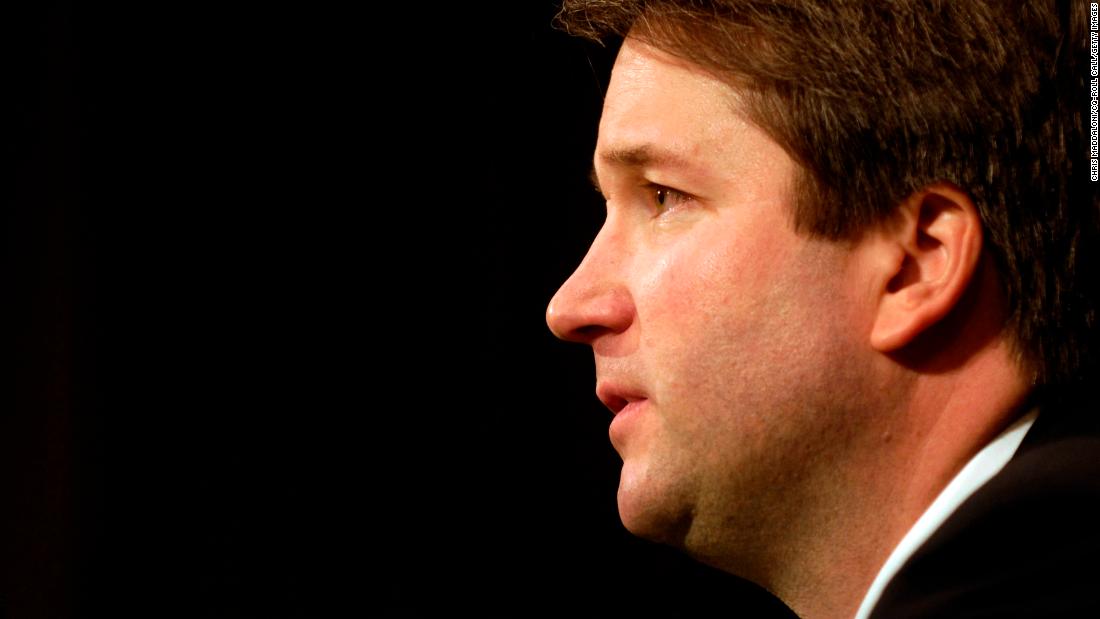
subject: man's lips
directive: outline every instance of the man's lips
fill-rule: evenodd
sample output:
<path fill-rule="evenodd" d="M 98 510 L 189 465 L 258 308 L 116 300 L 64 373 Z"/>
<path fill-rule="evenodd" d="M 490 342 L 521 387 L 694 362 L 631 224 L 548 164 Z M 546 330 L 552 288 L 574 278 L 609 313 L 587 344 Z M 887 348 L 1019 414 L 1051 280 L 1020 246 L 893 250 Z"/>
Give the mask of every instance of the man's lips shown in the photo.
<path fill-rule="evenodd" d="M 596 390 L 599 400 L 615 415 L 609 426 L 609 436 L 613 446 L 623 455 L 630 437 L 639 422 L 641 412 L 646 408 L 649 401 L 645 393 L 638 389 L 628 386 L 621 382 L 615 382 L 608 380 L 600 380 Z"/>
<path fill-rule="evenodd" d="M 600 382 L 597 386 L 596 393 L 601 402 L 615 415 L 621 413 L 624 409 L 633 404 L 646 400 L 645 394 L 638 390 L 608 382 Z"/>

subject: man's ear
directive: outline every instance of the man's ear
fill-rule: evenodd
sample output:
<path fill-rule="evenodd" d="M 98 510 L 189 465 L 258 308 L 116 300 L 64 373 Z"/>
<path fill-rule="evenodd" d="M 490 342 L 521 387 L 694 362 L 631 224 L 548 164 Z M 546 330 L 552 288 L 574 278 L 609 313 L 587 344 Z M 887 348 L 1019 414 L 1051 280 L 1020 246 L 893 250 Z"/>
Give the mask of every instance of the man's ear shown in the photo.
<path fill-rule="evenodd" d="M 960 301 L 976 271 L 982 249 L 983 235 L 980 215 L 967 193 L 952 184 L 940 182 L 926 187 L 908 197 L 899 207 L 894 219 L 882 231 L 877 244 L 888 259 L 878 262 L 886 271 L 880 272 L 877 309 L 871 335 L 871 346 L 883 353 L 902 348 L 946 316 Z"/>

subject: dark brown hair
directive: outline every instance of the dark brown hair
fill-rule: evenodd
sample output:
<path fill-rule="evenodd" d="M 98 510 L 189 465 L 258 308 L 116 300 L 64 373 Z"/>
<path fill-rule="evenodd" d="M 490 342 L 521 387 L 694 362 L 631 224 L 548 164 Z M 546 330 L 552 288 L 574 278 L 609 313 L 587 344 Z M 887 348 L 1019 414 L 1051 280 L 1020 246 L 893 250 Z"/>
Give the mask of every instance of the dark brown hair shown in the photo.
<path fill-rule="evenodd" d="M 566 0 L 557 20 L 566 31 L 598 41 L 628 34 L 725 76 L 743 94 L 748 114 L 803 166 L 793 220 L 797 229 L 825 239 L 851 239 L 887 217 L 908 195 L 939 180 L 954 183 L 968 192 L 982 214 L 987 249 L 995 261 L 1008 304 L 1008 328 L 1020 359 L 1042 385 L 1067 385 L 1095 372 L 1097 184 L 1089 181 L 1089 155 L 1085 124 L 1087 106 L 1088 42 L 1086 2 L 1070 0 Z"/>

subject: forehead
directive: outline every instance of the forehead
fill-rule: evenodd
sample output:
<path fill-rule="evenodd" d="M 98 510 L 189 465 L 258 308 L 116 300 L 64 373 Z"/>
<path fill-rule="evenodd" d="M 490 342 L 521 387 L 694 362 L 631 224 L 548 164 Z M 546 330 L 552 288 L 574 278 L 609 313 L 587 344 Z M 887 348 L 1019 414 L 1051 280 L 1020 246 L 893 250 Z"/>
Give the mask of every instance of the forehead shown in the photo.
<path fill-rule="evenodd" d="M 661 49 L 634 37 L 628 36 L 623 42 L 616 59 L 612 74 L 612 84 L 621 86 L 638 85 L 656 78 L 685 85 L 691 85 L 712 88 L 728 97 L 736 94 L 732 87 L 721 80 L 712 72 L 699 65 Z"/>
<path fill-rule="evenodd" d="M 746 122 L 741 112 L 737 91 L 705 69 L 628 36 L 623 44 L 614 66 L 601 120 L 601 136 L 613 137 L 627 142 L 660 141 L 670 145 L 687 146 L 688 142 L 707 138 Z"/>
<path fill-rule="evenodd" d="M 612 72 L 600 124 L 595 163 L 598 174 L 624 169 L 658 171 L 656 181 L 687 181 L 689 193 L 710 194 L 704 197 L 744 195 L 747 190 L 788 189 L 798 167 L 782 147 L 747 117 L 737 89 L 705 69 L 629 37 L 624 42 Z M 676 174 L 662 174 L 669 170 L 677 170 Z"/>
<path fill-rule="evenodd" d="M 605 97 L 596 150 L 597 158 L 615 159 L 617 153 L 657 150 L 670 157 L 689 159 L 723 157 L 736 147 L 740 136 L 744 135 L 749 123 L 741 108 L 737 90 L 705 69 L 628 36 L 617 56 Z"/>

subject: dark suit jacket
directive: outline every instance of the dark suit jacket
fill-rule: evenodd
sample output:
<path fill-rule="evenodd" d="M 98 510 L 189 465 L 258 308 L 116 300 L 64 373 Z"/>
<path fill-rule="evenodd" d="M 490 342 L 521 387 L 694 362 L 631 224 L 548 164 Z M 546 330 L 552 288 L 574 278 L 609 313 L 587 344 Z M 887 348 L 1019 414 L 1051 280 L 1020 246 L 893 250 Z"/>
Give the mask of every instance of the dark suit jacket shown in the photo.
<path fill-rule="evenodd" d="M 1100 419 L 1100 406 L 1078 403 L 1045 406 L 1018 450 L 1005 468 L 977 491 L 922 545 L 888 585 L 871 615 L 872 619 L 897 619 L 915 617 L 1008 617 L 1013 618 L 1100 617 Z"/>

